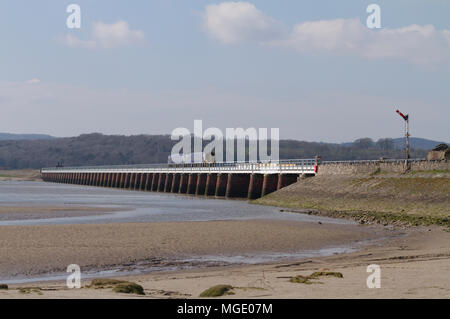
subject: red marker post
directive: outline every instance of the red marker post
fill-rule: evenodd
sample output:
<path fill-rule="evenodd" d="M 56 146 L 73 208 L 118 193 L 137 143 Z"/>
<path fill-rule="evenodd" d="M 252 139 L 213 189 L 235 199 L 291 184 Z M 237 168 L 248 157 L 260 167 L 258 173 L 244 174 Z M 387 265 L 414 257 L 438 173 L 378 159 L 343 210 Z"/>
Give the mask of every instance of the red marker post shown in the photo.
<path fill-rule="evenodd" d="M 409 115 L 407 114 L 405 115 L 397 109 L 396 112 L 398 114 L 405 120 L 406 132 L 406 136 L 405 134 L 406 140 L 406 146 L 405 155 L 406 157 L 405 162 L 405 166 L 406 170 L 408 170 L 410 169 L 409 156 Z"/>

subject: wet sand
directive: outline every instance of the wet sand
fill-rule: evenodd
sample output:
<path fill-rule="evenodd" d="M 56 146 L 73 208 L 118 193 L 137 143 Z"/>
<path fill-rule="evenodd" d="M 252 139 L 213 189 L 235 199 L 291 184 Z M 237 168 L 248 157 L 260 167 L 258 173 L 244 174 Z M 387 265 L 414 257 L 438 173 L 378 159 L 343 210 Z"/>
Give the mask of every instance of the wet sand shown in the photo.
<path fill-rule="evenodd" d="M 91 280 L 83 280 L 81 289 L 67 289 L 64 281 L 47 282 L 24 286 L 39 287 L 39 290 L 26 294 L 20 292 L 19 288 L 25 285 L 10 285 L 9 290 L 0 290 L 0 298 L 197 298 L 202 291 L 217 284 L 231 284 L 235 294 L 220 298 L 450 298 L 450 234 L 437 227 L 428 228 L 418 227 L 407 229 L 407 236 L 394 238 L 384 241 L 383 245 L 369 246 L 353 253 L 322 257 L 309 258 L 296 261 L 264 265 L 251 265 L 189 270 L 122 277 L 120 279 L 136 282 L 144 287 L 146 295 L 142 296 L 115 293 L 110 289 L 93 289 L 85 287 Z M 334 271 L 343 273 L 343 278 L 321 278 L 318 284 L 308 285 L 288 282 L 291 276 L 310 274 L 315 271 Z M 368 274 L 366 267 L 371 264 L 378 264 L 381 268 L 381 289 L 368 289 L 366 283 Z"/>
<path fill-rule="evenodd" d="M 14 206 L 0 206 L 0 221 L 5 220 L 15 220 L 38 219 L 83 216 L 94 216 L 115 211 L 119 211 L 119 209 L 98 207 L 78 206 L 68 206 L 70 205 L 62 206 L 38 206 L 34 205 L 28 206 Z"/>
<path fill-rule="evenodd" d="M 64 281 L 39 283 L 27 286 L 39 287 L 39 290 L 26 294 L 20 293 L 19 288 L 24 285 L 11 285 L 9 290 L 0 291 L 0 298 L 197 298 L 202 291 L 217 284 L 232 284 L 234 294 L 223 298 L 450 298 L 450 234 L 437 227 L 418 227 L 405 230 L 408 235 L 383 241 L 383 245 L 368 246 L 354 253 L 304 259 L 293 262 L 264 265 L 236 266 L 150 274 L 120 278 L 138 283 L 144 287 L 146 295 L 142 296 L 115 293 L 110 289 L 92 289 L 85 287 L 91 280 L 84 280 L 82 289 L 67 289 Z M 307 285 L 289 282 L 289 277 L 297 275 L 308 275 L 315 271 L 340 271 L 344 278 L 320 278 L 320 284 Z M 381 289 L 368 289 L 366 283 L 368 274 L 366 270 L 369 264 L 378 264 L 381 268 Z"/>
<path fill-rule="evenodd" d="M 389 231 L 381 231 L 377 228 L 354 225 L 342 225 L 272 220 L 246 220 L 240 221 L 174 222 L 146 223 L 125 223 L 70 225 L 32 226 L 0 226 L 0 278 L 23 275 L 35 275 L 63 271 L 71 264 L 78 264 L 85 270 L 109 268 L 116 266 L 133 264 L 137 262 L 144 262 L 151 266 L 163 266 L 172 260 L 178 260 L 195 256 L 226 255 L 233 256 L 241 254 L 295 253 L 320 249 L 326 247 L 350 246 L 357 242 L 389 235 Z"/>

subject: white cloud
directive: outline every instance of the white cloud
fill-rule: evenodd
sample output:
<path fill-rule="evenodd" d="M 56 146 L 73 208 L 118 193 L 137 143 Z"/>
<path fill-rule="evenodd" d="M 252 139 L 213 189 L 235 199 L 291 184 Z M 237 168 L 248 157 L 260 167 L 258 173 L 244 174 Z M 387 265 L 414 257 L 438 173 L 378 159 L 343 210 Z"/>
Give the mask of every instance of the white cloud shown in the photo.
<path fill-rule="evenodd" d="M 336 20 L 326 20 L 307 22 L 301 24 L 295 25 L 288 38 L 273 42 L 272 44 L 290 47 L 300 51 L 332 51 L 344 53 L 351 53 L 365 41 L 366 31 L 357 18 L 348 20 L 340 19 Z"/>
<path fill-rule="evenodd" d="M 398 58 L 404 58 L 412 62 L 425 65 L 439 62 L 449 60 L 450 54 L 450 39 L 448 30 L 437 30 L 431 25 L 420 26 L 418 25 L 411 25 L 406 27 L 395 29 L 385 29 L 371 34 L 372 39 L 363 47 L 365 56 L 372 58 L 387 58 L 391 57 Z"/>
<path fill-rule="evenodd" d="M 416 64 L 427 65 L 450 60 L 450 30 L 437 30 L 431 25 L 420 26 L 414 25 L 394 29 L 386 28 L 376 31 L 368 28 L 360 22 L 359 18 L 312 21 L 297 24 L 288 32 L 281 22 L 263 14 L 252 4 L 245 2 L 224 2 L 218 5 L 207 6 L 204 15 L 204 25 L 208 32 L 222 43 L 231 44 L 239 42 L 253 42 L 291 48 L 301 52 L 308 52 L 317 53 L 326 52 L 341 55 L 351 55 L 374 59 L 393 58 L 403 59 Z"/>
<path fill-rule="evenodd" d="M 28 80 L 24 83 L 29 84 L 38 84 L 42 81 L 38 78 L 34 78 L 30 80 Z"/>
<path fill-rule="evenodd" d="M 446 60 L 450 55 L 450 48 L 447 30 L 440 31 L 435 29 L 432 25 L 421 26 L 415 25 L 394 29 L 387 28 L 376 31 L 367 28 L 357 19 L 337 19 L 302 23 L 295 26 L 288 39 L 275 42 L 272 44 L 290 47 L 302 52 L 312 51 L 317 52 L 329 52 L 340 55 L 352 55 L 375 59 L 388 58 L 395 58 L 404 59 L 417 64 L 425 65 Z"/>
<path fill-rule="evenodd" d="M 119 21 L 112 24 L 106 24 L 102 22 L 95 22 L 93 25 L 92 36 L 92 40 L 82 40 L 75 36 L 68 34 L 61 40 L 66 46 L 82 48 L 93 48 L 97 47 L 106 48 L 111 48 L 136 44 L 143 43 L 145 39 L 144 31 L 138 30 L 131 30 L 127 22 L 125 21 Z"/>
<path fill-rule="evenodd" d="M 96 47 L 96 42 L 91 40 L 87 41 L 82 40 L 77 37 L 72 35 L 73 34 L 67 34 L 63 39 L 62 37 L 61 42 L 67 46 L 73 48 L 92 48 Z"/>
<path fill-rule="evenodd" d="M 204 26 L 211 36 L 224 43 L 234 43 L 246 41 L 266 41 L 280 36 L 283 32 L 283 25 L 278 22 L 274 19 L 265 15 L 252 4 L 245 2 L 224 2 L 217 5 L 208 5 L 205 10 L 204 19 Z"/>
<path fill-rule="evenodd" d="M 141 43 L 143 42 L 145 38 L 144 33 L 140 30 L 130 30 L 128 23 L 124 21 L 119 21 L 113 24 L 107 24 L 100 22 L 94 23 L 93 30 L 93 36 L 101 47 L 108 48 Z"/>

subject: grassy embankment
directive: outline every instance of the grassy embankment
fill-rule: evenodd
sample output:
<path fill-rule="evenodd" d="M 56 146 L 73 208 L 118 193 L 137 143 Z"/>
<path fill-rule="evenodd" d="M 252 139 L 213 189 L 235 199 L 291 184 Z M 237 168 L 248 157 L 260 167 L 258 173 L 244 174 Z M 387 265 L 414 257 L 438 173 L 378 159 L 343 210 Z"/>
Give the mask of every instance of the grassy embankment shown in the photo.
<path fill-rule="evenodd" d="M 309 214 L 353 219 L 363 223 L 402 224 L 403 225 L 441 225 L 450 228 L 450 170 L 419 172 L 410 172 L 406 174 L 399 174 L 385 173 L 378 170 L 370 174 L 356 176 L 346 175 L 321 175 L 311 178 L 307 178 L 255 201 L 252 203 L 299 209 Z"/>

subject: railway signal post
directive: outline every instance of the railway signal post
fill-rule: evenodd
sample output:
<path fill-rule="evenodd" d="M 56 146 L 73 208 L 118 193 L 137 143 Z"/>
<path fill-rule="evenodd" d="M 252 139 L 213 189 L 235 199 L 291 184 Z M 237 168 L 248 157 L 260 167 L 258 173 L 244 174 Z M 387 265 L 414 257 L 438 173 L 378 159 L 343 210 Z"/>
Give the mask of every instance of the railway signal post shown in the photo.
<path fill-rule="evenodd" d="M 405 121 L 405 129 L 406 133 L 405 136 L 406 140 L 405 155 L 405 171 L 406 171 L 410 170 L 410 166 L 409 157 L 410 159 L 409 152 L 409 114 L 404 115 L 403 113 L 398 110 L 396 110 L 396 114 L 397 112 Z"/>

